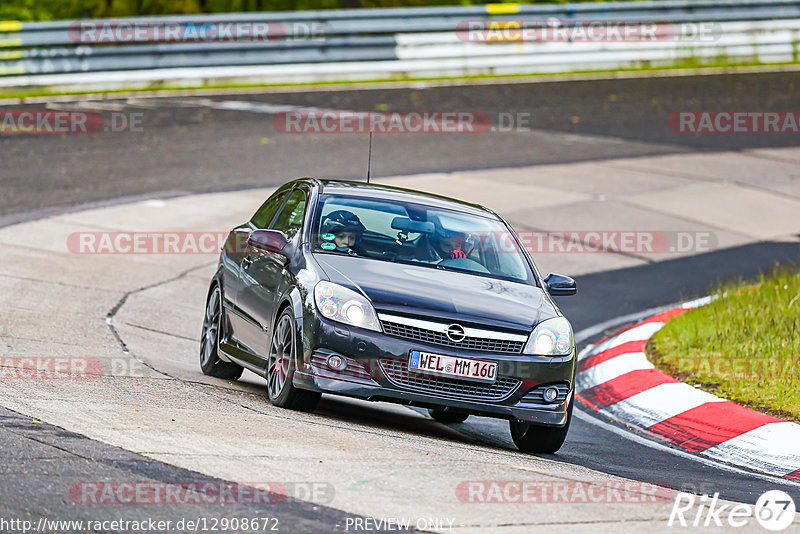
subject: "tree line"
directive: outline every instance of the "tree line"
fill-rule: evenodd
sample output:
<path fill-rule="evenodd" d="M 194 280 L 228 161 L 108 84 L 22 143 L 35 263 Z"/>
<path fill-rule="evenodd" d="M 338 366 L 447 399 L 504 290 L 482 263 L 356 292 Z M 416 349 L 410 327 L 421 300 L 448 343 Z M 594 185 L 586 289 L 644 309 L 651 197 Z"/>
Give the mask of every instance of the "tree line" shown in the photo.
<path fill-rule="evenodd" d="M 266 11 L 367 8 L 378 7 L 402 7 L 448 5 L 476 5 L 499 1 L 497 0 L 432 0 L 0 0 L 0 20 L 12 20 L 29 21 L 92 18 L 110 18 L 155 15 L 215 13 Z M 539 0 L 529 0 L 522 3 L 537 3 Z M 551 3 L 565 3 L 557 1 L 547 0 Z"/>

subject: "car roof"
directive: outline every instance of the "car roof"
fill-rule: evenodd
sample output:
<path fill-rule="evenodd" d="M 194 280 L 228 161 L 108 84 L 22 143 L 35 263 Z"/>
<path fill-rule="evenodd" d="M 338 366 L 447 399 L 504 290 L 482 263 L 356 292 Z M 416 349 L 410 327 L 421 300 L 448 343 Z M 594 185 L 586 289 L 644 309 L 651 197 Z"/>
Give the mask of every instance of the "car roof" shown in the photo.
<path fill-rule="evenodd" d="M 343 194 L 354 196 L 411 202 L 479 215 L 497 218 L 496 214 L 484 206 L 426 192 L 382 184 L 340 180 L 312 180 L 318 184 L 320 193 L 333 194 Z"/>

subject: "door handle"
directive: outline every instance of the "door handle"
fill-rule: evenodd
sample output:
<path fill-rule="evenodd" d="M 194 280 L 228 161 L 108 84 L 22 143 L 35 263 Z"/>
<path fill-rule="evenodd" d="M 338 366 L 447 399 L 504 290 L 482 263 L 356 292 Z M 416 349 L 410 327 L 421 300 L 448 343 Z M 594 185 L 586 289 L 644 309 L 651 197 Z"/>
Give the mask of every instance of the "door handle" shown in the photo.
<path fill-rule="evenodd" d="M 250 256 L 246 256 L 242 261 L 242 264 L 244 268 L 246 268 L 250 266 L 253 262 L 252 258 Z"/>

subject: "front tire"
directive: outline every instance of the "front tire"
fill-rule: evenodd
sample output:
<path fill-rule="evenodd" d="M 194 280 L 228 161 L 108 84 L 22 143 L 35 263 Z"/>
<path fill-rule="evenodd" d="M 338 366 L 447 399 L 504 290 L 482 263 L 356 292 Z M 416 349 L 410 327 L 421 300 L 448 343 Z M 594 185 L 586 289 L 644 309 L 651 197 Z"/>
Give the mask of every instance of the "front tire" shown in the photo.
<path fill-rule="evenodd" d="M 567 408 L 567 422 L 562 428 L 541 426 L 512 419 L 509 424 L 513 441 L 520 451 L 528 454 L 539 453 L 552 454 L 558 451 L 565 441 L 571 421 L 574 399 Z"/>
<path fill-rule="evenodd" d="M 230 380 L 236 380 L 242 375 L 243 368 L 233 363 L 224 361 L 219 358 L 219 337 L 222 321 L 222 304 L 220 287 L 215 285 L 208 297 L 201 338 L 200 355 L 200 367 L 205 375 Z"/>
<path fill-rule="evenodd" d="M 298 389 L 292 384 L 298 347 L 295 321 L 290 308 L 286 308 L 279 316 L 275 324 L 269 348 L 269 354 L 266 373 L 268 398 L 273 405 L 295 410 L 310 412 L 315 409 L 321 397 L 321 393 Z"/>

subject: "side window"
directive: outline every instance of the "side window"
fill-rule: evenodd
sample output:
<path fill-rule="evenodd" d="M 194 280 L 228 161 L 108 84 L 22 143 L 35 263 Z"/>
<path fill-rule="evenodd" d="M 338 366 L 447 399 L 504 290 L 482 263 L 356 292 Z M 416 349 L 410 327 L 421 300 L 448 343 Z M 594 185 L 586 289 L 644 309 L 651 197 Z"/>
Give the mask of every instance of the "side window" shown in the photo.
<path fill-rule="evenodd" d="M 306 197 L 304 192 L 299 190 L 295 190 L 288 199 L 273 223 L 269 228 L 281 231 L 286 235 L 288 239 L 292 239 L 302 227 L 306 203 Z"/>
<path fill-rule="evenodd" d="M 284 192 L 269 199 L 258 209 L 251 219 L 251 222 L 259 229 L 266 229 L 286 197 L 289 192 Z"/>

